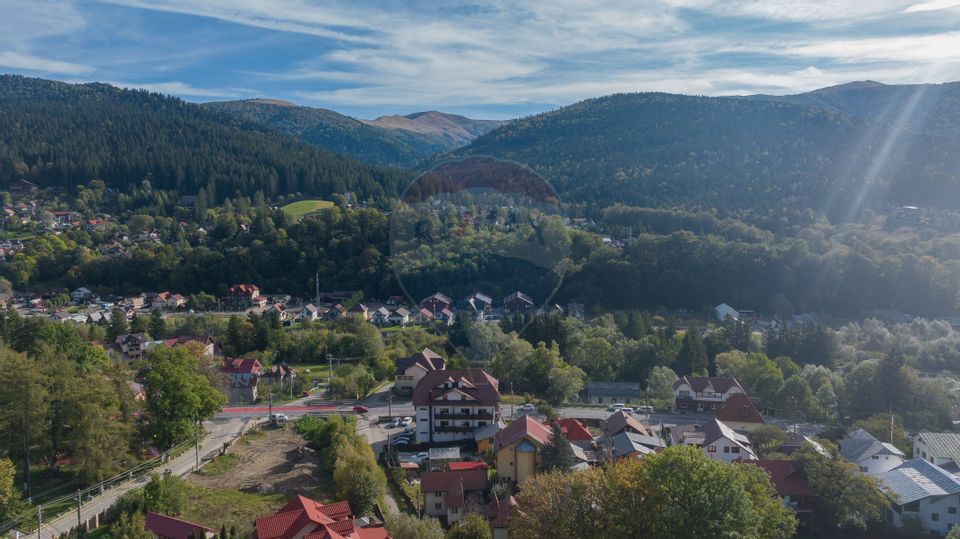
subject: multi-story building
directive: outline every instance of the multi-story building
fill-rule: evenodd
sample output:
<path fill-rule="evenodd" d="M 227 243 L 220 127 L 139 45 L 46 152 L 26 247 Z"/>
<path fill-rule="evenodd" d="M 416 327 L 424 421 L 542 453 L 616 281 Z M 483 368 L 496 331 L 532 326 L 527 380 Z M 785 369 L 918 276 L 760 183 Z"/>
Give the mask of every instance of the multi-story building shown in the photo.
<path fill-rule="evenodd" d="M 713 377 L 700 377 L 685 375 L 675 382 L 673 387 L 674 391 L 676 409 L 680 411 L 715 412 L 734 394 L 747 394 L 737 380 L 733 378 Z"/>
<path fill-rule="evenodd" d="M 466 370 L 436 370 L 427 372 L 414 389 L 413 402 L 416 414 L 416 440 L 421 443 L 473 440 L 475 430 L 497 421 L 500 417 L 498 380 L 479 368 Z"/>
<path fill-rule="evenodd" d="M 398 393 L 411 393 L 428 372 L 445 369 L 445 361 L 440 355 L 428 348 L 424 348 L 422 351 L 405 358 L 399 358 L 395 360 L 395 388 Z"/>

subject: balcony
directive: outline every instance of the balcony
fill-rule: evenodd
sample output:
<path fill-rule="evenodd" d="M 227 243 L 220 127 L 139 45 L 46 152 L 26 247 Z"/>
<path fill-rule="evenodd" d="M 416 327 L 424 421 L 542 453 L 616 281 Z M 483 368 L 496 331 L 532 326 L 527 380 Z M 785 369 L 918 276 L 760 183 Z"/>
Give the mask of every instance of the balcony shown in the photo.
<path fill-rule="evenodd" d="M 489 421 L 493 419 L 493 414 L 488 412 L 477 411 L 466 413 L 452 411 L 450 412 L 442 413 L 438 412 L 434 414 L 434 419 L 463 420 L 487 420 Z"/>
<path fill-rule="evenodd" d="M 434 431 L 438 433 L 471 433 L 478 427 L 466 426 L 455 426 L 449 425 L 445 426 L 439 425 L 434 425 Z"/>

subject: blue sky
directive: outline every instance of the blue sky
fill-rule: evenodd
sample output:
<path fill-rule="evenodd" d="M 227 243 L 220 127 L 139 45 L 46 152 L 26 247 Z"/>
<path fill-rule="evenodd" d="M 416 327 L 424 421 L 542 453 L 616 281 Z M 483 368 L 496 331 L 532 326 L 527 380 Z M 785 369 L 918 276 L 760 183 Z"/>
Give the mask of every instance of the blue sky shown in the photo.
<path fill-rule="evenodd" d="M 799 92 L 848 81 L 870 79 L 888 83 L 960 81 L 960 0 L 921 0 L 904 2 L 883 0 L 667 0 L 592 2 L 564 0 L 389 1 L 229 0 L 116 0 L 104 2 L 57 0 L 0 0 L 0 71 L 72 81 L 101 81 L 176 95 L 192 101 L 269 97 L 328 108 L 363 118 L 425 110 L 440 110 L 484 118 L 508 118 L 535 113 L 612 92 L 659 91 L 712 95 Z"/>

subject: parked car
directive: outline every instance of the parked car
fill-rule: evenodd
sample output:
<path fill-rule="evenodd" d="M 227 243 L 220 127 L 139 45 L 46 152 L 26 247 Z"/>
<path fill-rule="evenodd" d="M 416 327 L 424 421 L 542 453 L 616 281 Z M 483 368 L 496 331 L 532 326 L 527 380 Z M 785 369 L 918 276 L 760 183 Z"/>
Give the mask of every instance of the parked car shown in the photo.
<path fill-rule="evenodd" d="M 638 412 L 643 413 L 647 413 L 647 414 L 656 412 L 655 411 L 655 410 L 652 406 L 648 405 L 645 405 L 638 407 Z"/>
<path fill-rule="evenodd" d="M 305 398 L 310 396 L 310 395 L 309 391 L 303 391 L 301 396 Z"/>
<path fill-rule="evenodd" d="M 421 452 L 416 454 L 403 457 L 400 458 L 401 461 L 414 462 L 420 465 L 425 464 L 429 459 L 429 454 L 426 452 Z"/>
<path fill-rule="evenodd" d="M 411 417 L 403 417 L 398 426 L 407 427 L 413 424 L 413 418 Z"/>
<path fill-rule="evenodd" d="M 401 419 L 399 418 L 392 418 L 385 426 L 385 428 L 396 428 L 400 426 L 400 423 Z"/>
<path fill-rule="evenodd" d="M 282 414 L 273 414 L 270 419 L 273 424 L 278 426 L 283 425 L 287 422 L 288 419 L 286 415 L 281 413 Z"/>
<path fill-rule="evenodd" d="M 625 405 L 621 403 L 614 403 L 616 404 L 612 404 L 606 409 L 609 411 L 615 412 L 623 408 L 624 408 Z"/>
<path fill-rule="evenodd" d="M 370 410 L 366 407 L 361 405 L 358 405 L 353 407 L 353 411 L 357 413 L 363 414 L 368 412 Z"/>
<path fill-rule="evenodd" d="M 414 435 L 416 430 L 414 426 L 410 426 L 402 431 L 402 434 L 407 434 Z"/>
<path fill-rule="evenodd" d="M 404 446 L 412 444 L 412 439 L 408 437 L 398 437 L 390 440 L 389 445 L 394 446 Z"/>
<path fill-rule="evenodd" d="M 620 409 L 620 411 L 626 414 L 633 414 L 635 410 L 631 407 L 624 407 Z"/>
<path fill-rule="evenodd" d="M 535 411 L 535 406 L 531 403 L 526 403 L 517 408 L 518 411 L 523 412 L 528 412 Z"/>

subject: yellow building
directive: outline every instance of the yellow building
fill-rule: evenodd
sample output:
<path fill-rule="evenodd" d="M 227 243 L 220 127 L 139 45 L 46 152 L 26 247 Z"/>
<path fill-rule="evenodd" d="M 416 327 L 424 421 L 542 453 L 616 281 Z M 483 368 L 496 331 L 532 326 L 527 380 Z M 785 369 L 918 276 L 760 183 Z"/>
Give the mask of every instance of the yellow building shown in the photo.
<path fill-rule="evenodd" d="M 497 474 L 499 479 L 507 479 L 514 482 L 521 483 L 537 472 L 540 464 L 540 450 L 549 443 L 552 432 L 551 428 L 540 423 L 527 415 L 523 415 L 498 433 L 495 444 L 496 450 Z"/>

